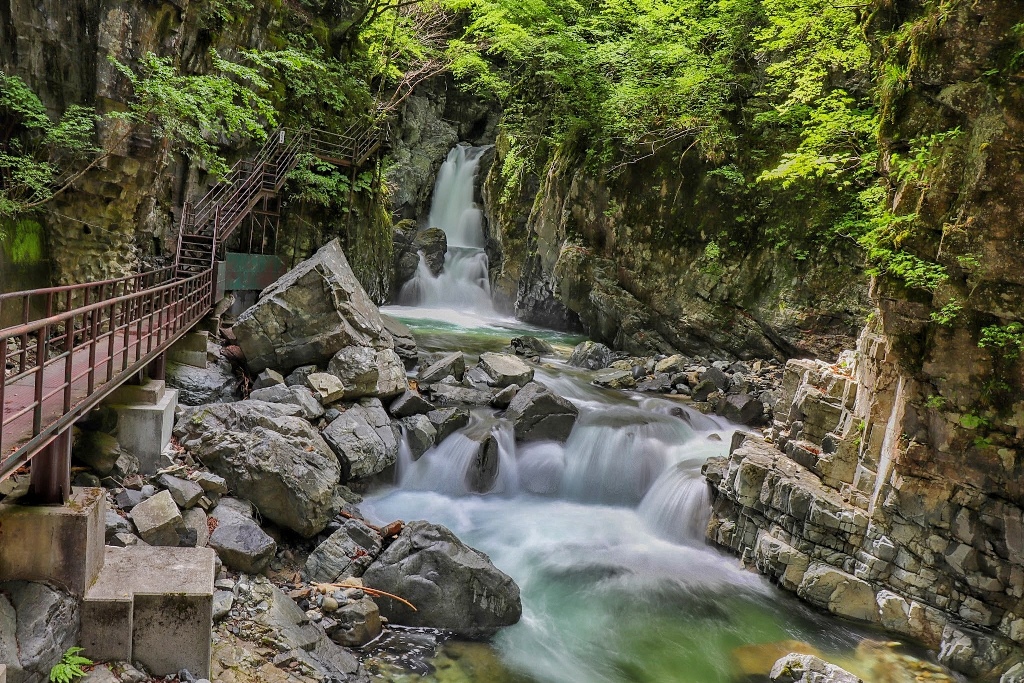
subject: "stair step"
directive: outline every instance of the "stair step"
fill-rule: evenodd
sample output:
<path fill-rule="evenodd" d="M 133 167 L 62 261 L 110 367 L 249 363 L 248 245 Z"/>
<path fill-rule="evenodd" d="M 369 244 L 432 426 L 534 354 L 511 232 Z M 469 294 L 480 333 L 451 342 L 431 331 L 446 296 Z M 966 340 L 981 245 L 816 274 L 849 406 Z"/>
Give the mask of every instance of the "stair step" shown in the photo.
<path fill-rule="evenodd" d="M 85 649 L 85 655 L 97 661 L 140 661 L 153 675 L 166 676 L 185 668 L 200 677 L 209 678 L 211 650 L 213 585 L 215 577 L 215 554 L 210 548 L 179 548 L 148 546 L 109 547 L 105 548 L 103 567 L 94 583 L 85 593 L 81 611 L 81 644 Z"/>

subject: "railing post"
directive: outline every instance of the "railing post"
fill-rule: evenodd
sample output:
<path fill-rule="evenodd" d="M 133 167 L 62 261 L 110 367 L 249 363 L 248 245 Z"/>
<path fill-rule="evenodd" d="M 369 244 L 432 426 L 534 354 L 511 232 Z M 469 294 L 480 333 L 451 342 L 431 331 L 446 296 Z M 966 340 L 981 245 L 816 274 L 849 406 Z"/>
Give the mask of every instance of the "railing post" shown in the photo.
<path fill-rule="evenodd" d="M 29 497 L 32 502 L 41 505 L 62 505 L 70 494 L 71 490 L 70 472 L 71 450 L 71 430 L 67 429 L 60 434 L 33 459 L 31 466 Z"/>

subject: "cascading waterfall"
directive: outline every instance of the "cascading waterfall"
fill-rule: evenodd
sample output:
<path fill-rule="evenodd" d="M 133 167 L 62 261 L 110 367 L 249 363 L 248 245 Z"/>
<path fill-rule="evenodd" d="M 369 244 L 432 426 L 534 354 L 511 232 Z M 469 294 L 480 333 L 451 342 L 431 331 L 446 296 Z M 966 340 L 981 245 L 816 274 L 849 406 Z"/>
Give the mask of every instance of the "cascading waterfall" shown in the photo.
<path fill-rule="evenodd" d="M 487 256 L 484 249 L 483 212 L 474 202 L 474 185 L 480 158 L 488 148 L 458 145 L 450 151 L 437 176 L 427 227 L 438 227 L 445 231 L 448 246 L 442 271 L 436 277 L 430 270 L 422 254 L 415 276 L 401 288 L 398 300 L 401 304 L 433 308 L 469 309 L 482 313 L 492 313 Z"/>

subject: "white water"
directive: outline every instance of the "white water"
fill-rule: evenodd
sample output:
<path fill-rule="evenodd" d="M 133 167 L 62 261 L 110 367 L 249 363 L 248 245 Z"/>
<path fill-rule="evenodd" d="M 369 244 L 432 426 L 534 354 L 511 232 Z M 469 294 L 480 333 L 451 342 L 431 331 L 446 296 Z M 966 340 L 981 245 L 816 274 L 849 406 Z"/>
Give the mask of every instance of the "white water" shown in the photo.
<path fill-rule="evenodd" d="M 398 299 L 401 304 L 458 310 L 470 310 L 485 314 L 493 313 L 488 272 L 488 259 L 484 250 L 483 213 L 474 201 L 474 185 L 480 158 L 487 148 L 458 145 L 450 151 L 437 176 L 427 227 L 439 227 L 446 233 L 448 247 L 442 271 L 436 277 L 430 270 L 422 254 L 415 276 L 402 286 Z"/>

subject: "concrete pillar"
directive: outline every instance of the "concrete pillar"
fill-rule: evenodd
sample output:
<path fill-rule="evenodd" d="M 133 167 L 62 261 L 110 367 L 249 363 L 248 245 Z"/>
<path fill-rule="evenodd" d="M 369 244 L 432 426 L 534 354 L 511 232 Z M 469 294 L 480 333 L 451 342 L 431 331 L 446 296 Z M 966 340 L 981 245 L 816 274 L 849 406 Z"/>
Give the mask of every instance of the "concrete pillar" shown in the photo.
<path fill-rule="evenodd" d="M 154 474 L 161 466 L 160 455 L 171 439 L 178 392 L 174 389 L 167 389 L 162 380 L 148 380 L 140 385 L 123 385 L 113 392 L 106 402 L 118 412 L 117 440 L 120 446 L 137 457 L 140 463 L 140 471 L 144 474 Z"/>
<path fill-rule="evenodd" d="M 74 488 L 68 502 L 61 506 L 30 506 L 7 500 L 0 502 L 0 582 L 13 580 L 52 581 L 76 596 L 82 596 L 98 575 L 103 565 L 106 505 L 105 489 L 99 488 Z"/>
<path fill-rule="evenodd" d="M 205 330 L 201 332 L 191 332 L 184 335 L 170 347 L 166 353 L 168 361 L 205 369 L 207 365 L 207 346 L 209 335 Z"/>

